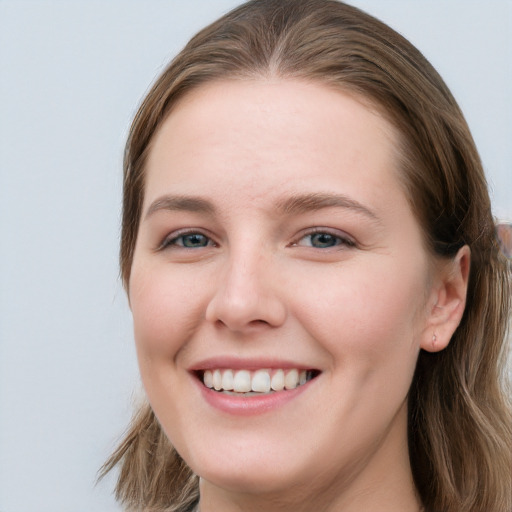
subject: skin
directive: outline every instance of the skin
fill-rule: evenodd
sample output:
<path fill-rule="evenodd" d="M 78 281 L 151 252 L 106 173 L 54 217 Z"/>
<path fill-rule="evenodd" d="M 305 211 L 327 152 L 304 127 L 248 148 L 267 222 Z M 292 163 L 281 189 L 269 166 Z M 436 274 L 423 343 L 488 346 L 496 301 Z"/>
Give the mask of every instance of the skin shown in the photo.
<path fill-rule="evenodd" d="M 419 350 L 440 350 L 446 346 L 463 313 L 470 251 L 464 247 L 451 263 L 438 263 L 425 251 L 422 234 L 397 177 L 397 133 L 383 117 L 356 98 L 318 84 L 297 81 L 265 80 L 215 82 L 199 88 L 182 99 L 154 137 L 146 168 L 145 199 L 129 285 L 139 366 L 148 398 L 166 434 L 187 463 L 201 478 L 201 512 L 254 510 L 411 512 L 419 510 L 408 459 L 406 400 Z M 245 416 L 220 411 L 205 400 L 193 370 L 212 357 L 276 360 L 316 369 L 322 372 L 294 399 L 262 413 Z M 309 194 L 335 194 L 339 200 L 311 208 L 290 199 Z M 199 198 L 202 202 L 172 202 L 165 196 Z M 200 237 L 183 238 L 183 233 L 198 233 Z M 312 229 L 330 236 L 312 236 Z"/>

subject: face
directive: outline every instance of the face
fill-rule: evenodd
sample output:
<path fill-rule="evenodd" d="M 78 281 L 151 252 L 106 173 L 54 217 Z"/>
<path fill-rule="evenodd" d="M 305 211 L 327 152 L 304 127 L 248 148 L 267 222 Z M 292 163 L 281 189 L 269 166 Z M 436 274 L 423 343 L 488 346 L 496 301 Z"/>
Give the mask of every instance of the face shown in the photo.
<path fill-rule="evenodd" d="M 407 465 L 406 430 L 406 400 L 426 323 L 426 311 L 432 278 L 419 227 L 397 178 L 397 134 L 383 118 L 353 97 L 318 84 L 264 80 L 214 83 L 201 87 L 181 100 L 155 136 L 147 162 L 145 197 L 129 286 L 140 371 L 148 398 L 165 432 L 182 457 L 206 482 L 232 491 L 275 492 L 286 489 L 353 481 L 355 475 L 378 478 L 398 464 Z"/>

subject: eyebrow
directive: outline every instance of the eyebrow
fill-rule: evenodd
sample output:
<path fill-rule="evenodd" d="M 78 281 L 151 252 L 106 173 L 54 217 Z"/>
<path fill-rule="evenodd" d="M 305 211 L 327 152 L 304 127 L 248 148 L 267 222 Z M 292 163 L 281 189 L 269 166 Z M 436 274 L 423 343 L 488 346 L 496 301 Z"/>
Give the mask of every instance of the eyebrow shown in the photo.
<path fill-rule="evenodd" d="M 334 207 L 347 209 L 366 216 L 375 221 L 381 221 L 376 213 L 359 202 L 347 196 L 339 194 L 323 193 L 306 194 L 296 195 L 285 199 L 278 202 L 278 210 L 284 214 L 299 214 Z"/>
<path fill-rule="evenodd" d="M 159 198 L 152 202 L 147 211 L 144 217 L 146 219 L 158 211 L 185 211 L 203 213 L 211 215 L 215 213 L 215 209 L 212 203 L 202 198 L 193 196 L 171 196 L 167 195 Z"/>
<path fill-rule="evenodd" d="M 364 215 L 374 221 L 380 221 L 379 217 L 370 209 L 359 202 L 351 198 L 340 194 L 322 193 L 309 193 L 307 194 L 294 195 L 277 201 L 276 207 L 278 212 L 284 215 L 289 215 L 300 214 L 332 207 L 348 209 Z M 146 219 L 158 211 L 185 211 L 201 213 L 212 215 L 217 211 L 211 202 L 200 197 L 192 196 L 175 196 L 165 195 L 155 200 L 149 207 L 144 217 Z"/>

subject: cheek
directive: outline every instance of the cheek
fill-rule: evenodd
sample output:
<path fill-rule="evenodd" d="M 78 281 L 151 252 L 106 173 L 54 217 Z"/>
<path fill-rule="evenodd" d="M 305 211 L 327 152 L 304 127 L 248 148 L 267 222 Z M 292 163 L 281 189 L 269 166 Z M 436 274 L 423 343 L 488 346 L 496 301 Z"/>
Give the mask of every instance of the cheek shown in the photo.
<path fill-rule="evenodd" d="M 138 352 L 150 357 L 157 355 L 174 356 L 198 325 L 204 315 L 203 298 L 204 293 L 200 284 L 202 280 L 192 277 L 188 280 L 185 273 L 179 272 L 170 273 L 166 266 L 149 268 L 134 265 L 130 282 L 130 301 L 134 325 L 134 334 Z"/>
<path fill-rule="evenodd" d="M 309 279 L 295 286 L 296 308 L 300 311 L 297 315 L 304 318 L 314 338 L 321 341 L 331 354 L 346 354 L 348 350 L 353 355 L 369 362 L 401 354 L 417 354 L 416 343 L 419 339 L 426 283 L 425 274 L 421 265 L 390 258 L 377 259 L 369 258 L 368 264 L 348 266 L 337 270 L 326 269 L 326 274 L 309 275 Z"/>

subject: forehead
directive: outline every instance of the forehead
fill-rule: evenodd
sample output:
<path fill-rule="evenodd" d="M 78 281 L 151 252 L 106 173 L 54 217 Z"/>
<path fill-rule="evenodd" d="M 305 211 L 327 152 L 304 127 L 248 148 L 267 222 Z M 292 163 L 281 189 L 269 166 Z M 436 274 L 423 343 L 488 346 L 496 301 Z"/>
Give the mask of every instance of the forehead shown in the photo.
<path fill-rule="evenodd" d="M 388 186 L 390 179 L 395 181 L 397 140 L 398 135 L 392 125 L 362 99 L 318 83 L 278 79 L 266 80 L 213 82 L 198 88 L 181 99 L 155 135 L 146 166 L 146 202 L 159 193 L 162 187 L 185 193 L 197 192 L 197 187 L 210 190 L 213 183 L 232 189 L 238 182 L 247 194 L 250 190 L 268 196 L 286 188 L 314 186 L 328 188 L 334 172 L 340 178 L 346 179 L 346 186 L 367 181 L 368 188 Z M 195 187 L 194 191 L 185 189 Z"/>

